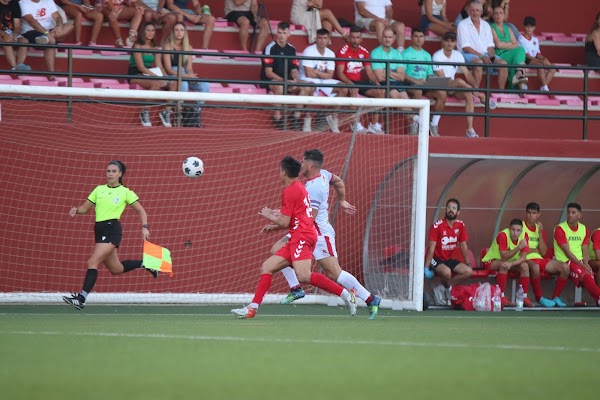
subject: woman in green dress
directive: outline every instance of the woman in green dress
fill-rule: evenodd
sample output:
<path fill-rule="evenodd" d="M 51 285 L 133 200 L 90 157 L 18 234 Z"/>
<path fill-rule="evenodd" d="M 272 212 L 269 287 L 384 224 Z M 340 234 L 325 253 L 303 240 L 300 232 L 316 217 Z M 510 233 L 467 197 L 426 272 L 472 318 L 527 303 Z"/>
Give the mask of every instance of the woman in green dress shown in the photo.
<path fill-rule="evenodd" d="M 495 53 L 509 64 L 525 65 L 526 55 L 525 49 L 520 47 L 513 33 L 504 21 L 505 19 L 505 13 L 503 7 L 497 6 L 493 10 L 493 18 L 494 22 L 490 24 L 492 29 L 492 34 L 494 38 L 495 48 Z M 508 73 L 508 83 L 509 81 L 514 89 L 527 90 L 526 83 L 528 79 L 525 75 L 524 68 L 509 68 Z"/>

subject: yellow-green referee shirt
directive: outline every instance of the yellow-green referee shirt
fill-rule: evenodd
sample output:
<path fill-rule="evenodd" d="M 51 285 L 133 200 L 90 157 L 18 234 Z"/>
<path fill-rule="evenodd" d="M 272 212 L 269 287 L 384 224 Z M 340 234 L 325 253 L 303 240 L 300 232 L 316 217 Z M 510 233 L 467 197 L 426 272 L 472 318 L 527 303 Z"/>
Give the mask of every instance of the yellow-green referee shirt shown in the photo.
<path fill-rule="evenodd" d="M 139 198 L 133 191 L 122 185 L 114 188 L 107 185 L 98 185 L 91 193 L 88 197 L 88 201 L 95 204 L 96 218 L 96 222 L 104 221 L 114 219 L 119 220 L 127 204 L 131 205 L 132 204 L 139 200 Z"/>

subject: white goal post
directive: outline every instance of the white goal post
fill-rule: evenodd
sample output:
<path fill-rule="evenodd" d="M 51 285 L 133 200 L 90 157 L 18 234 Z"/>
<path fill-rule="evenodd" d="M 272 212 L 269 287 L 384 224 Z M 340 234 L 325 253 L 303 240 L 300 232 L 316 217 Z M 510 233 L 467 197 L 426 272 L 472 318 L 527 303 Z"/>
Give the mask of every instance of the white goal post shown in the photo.
<path fill-rule="evenodd" d="M 344 178 L 349 201 L 361 210 L 355 217 L 345 215 L 335 207 L 335 193 L 329 196 L 341 267 L 356 275 L 368 290 L 383 297 L 382 308 L 417 310 L 423 309 L 423 265 L 425 245 L 429 123 L 420 123 L 418 137 L 405 134 L 413 115 L 418 114 L 421 121 L 430 121 L 430 101 L 423 100 L 282 96 L 230 93 L 207 93 L 0 85 L 1 122 L 0 176 L 7 184 L 2 203 L 11 204 L 0 211 L 1 219 L 8 222 L 0 237 L 0 248 L 5 257 L 0 272 L 0 302 L 60 302 L 60 295 L 79 290 L 91 248 L 93 211 L 74 220 L 65 217 L 69 206 L 82 203 L 95 185 L 101 184 L 107 160 L 120 159 L 129 166 L 124 184 L 140 194 L 140 201 L 150 212 L 151 240 L 172 250 L 174 276 L 149 283 L 146 275 L 134 273 L 112 278 L 102 271 L 90 299 L 94 303 L 189 303 L 236 304 L 248 302 L 258 280 L 258 268 L 279 236 L 257 237 L 262 223 L 255 213 L 261 205 L 277 206 L 282 191 L 275 172 L 279 161 L 288 154 L 300 159 L 308 148 L 321 148 L 325 155 L 324 168 Z M 137 118 L 141 103 L 151 100 L 155 103 L 179 102 L 203 104 L 203 128 L 140 128 Z M 330 109 L 341 120 L 342 133 L 307 133 L 276 130 L 269 125 L 273 104 L 318 111 Z M 134 211 L 124 211 L 124 242 L 119 250 L 120 258 L 139 258 L 139 242 L 131 226 L 140 221 Z M 387 114 L 388 130 L 394 134 L 370 135 L 353 132 L 348 127 L 358 119 Z M 189 154 L 203 158 L 206 173 L 198 179 L 184 178 L 179 165 Z M 297 303 L 343 305 L 339 298 L 314 290 Z M 282 279 L 265 298 L 265 303 L 276 303 L 288 289 Z M 47 172 L 64 168 L 67 182 L 63 191 L 55 191 L 56 177 Z M 39 225 L 57 230 L 51 239 L 39 230 Z M 33 158 L 42 171 L 34 172 L 26 167 Z M 66 107 L 74 116 L 73 121 L 64 119 Z M 39 207 L 34 219 L 26 214 Z M 406 265 L 397 259 L 406 257 Z"/>

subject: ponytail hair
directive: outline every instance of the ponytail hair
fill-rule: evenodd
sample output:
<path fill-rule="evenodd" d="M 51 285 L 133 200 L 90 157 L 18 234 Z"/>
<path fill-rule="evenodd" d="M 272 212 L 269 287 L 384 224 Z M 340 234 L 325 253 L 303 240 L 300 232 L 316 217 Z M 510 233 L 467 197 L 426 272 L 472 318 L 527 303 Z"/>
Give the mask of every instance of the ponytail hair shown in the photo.
<path fill-rule="evenodd" d="M 120 178 L 119 176 L 119 183 L 122 184 L 123 184 L 122 180 L 123 174 L 124 176 L 126 172 L 126 168 L 125 164 L 118 160 L 111 160 L 108 165 L 113 165 L 117 166 L 117 167 L 122 174 Z"/>

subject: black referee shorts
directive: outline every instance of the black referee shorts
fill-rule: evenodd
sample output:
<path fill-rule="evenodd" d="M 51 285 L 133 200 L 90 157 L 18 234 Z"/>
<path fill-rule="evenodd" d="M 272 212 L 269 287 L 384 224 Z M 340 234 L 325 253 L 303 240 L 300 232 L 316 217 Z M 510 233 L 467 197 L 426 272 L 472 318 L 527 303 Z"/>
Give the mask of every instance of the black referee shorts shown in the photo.
<path fill-rule="evenodd" d="M 447 266 L 452 271 L 455 267 L 461 263 L 461 262 L 455 259 L 442 260 L 438 258 L 433 258 L 430 264 L 430 268 L 436 269 L 438 265 L 443 264 Z"/>
<path fill-rule="evenodd" d="M 94 229 L 96 243 L 110 243 L 118 248 L 122 240 L 122 226 L 120 222 L 115 219 L 97 222 L 96 223 Z"/>

